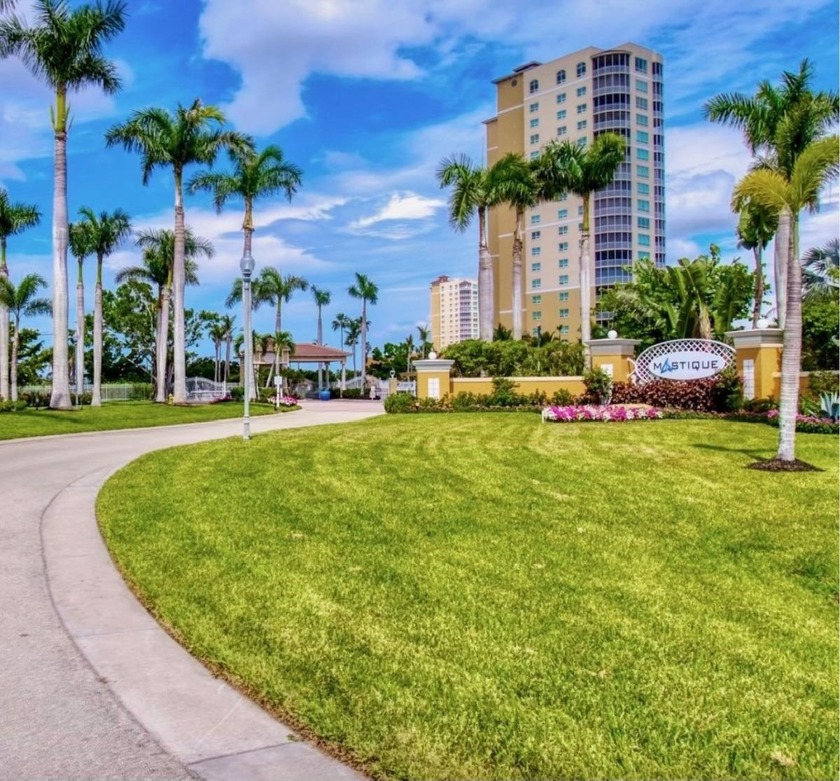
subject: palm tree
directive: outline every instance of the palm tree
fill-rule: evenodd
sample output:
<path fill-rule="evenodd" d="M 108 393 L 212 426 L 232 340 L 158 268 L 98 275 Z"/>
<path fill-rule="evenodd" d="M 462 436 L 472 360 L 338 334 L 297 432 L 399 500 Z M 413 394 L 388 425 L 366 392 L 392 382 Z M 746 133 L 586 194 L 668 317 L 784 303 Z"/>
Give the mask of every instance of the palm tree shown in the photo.
<path fill-rule="evenodd" d="M 333 320 L 331 326 L 333 331 L 339 330 L 340 334 L 340 342 L 341 346 L 345 346 L 344 334 L 345 330 L 349 328 L 352 319 L 343 313 L 339 313 Z"/>
<path fill-rule="evenodd" d="M 143 249 L 142 265 L 121 270 L 116 276 L 117 284 L 132 278 L 157 286 L 156 385 L 156 402 L 166 403 L 166 386 L 170 304 L 174 271 L 175 231 L 165 230 L 146 230 L 138 232 L 136 244 Z M 189 228 L 185 228 L 185 285 L 198 285 L 196 257 L 203 256 L 209 259 L 213 257 L 214 251 L 211 242 L 203 238 L 195 236 Z"/>
<path fill-rule="evenodd" d="M 279 377 L 283 367 L 288 369 L 288 364 L 285 360 L 281 360 L 282 357 L 288 359 L 295 354 L 296 346 L 291 332 L 285 331 L 281 332 L 275 332 L 271 338 L 271 341 L 276 359 L 275 363 L 282 368 L 276 373 Z"/>
<path fill-rule="evenodd" d="M 316 338 L 319 345 L 323 346 L 323 333 L 322 310 L 324 306 L 329 306 L 331 299 L 331 292 L 323 290 L 313 285 L 311 288 L 318 313 Z M 324 364 L 319 364 L 318 371 L 318 389 L 321 390 L 323 382 L 323 376 Z"/>
<path fill-rule="evenodd" d="M 214 206 L 219 214 L 230 198 L 242 198 L 245 208 L 243 225 L 244 239 L 244 253 L 250 254 L 252 234 L 254 230 L 253 215 L 253 202 L 259 198 L 283 193 L 290 202 L 301 183 L 302 172 L 297 166 L 285 160 L 281 149 L 276 146 L 268 146 L 260 153 L 248 146 L 235 146 L 228 151 L 233 167 L 232 173 L 200 172 L 189 182 L 188 189 L 191 194 L 201 189 L 212 192 Z"/>
<path fill-rule="evenodd" d="M 219 323 L 224 333 L 225 354 L 224 381 L 225 387 L 230 380 L 231 345 L 232 346 L 234 324 L 235 322 L 235 316 L 225 314 L 220 316 Z"/>
<path fill-rule="evenodd" d="M 817 209 L 821 188 L 838 172 L 838 135 L 815 140 L 799 154 L 788 177 L 783 169 L 766 168 L 751 171 L 736 186 L 733 196 L 733 206 L 748 200 L 777 214 L 786 211 L 790 216 L 790 238 L 787 257 L 798 258 L 799 216 L 803 209 Z M 788 265 L 787 314 L 784 328 L 779 415 L 780 434 L 776 460 L 790 462 L 795 461 L 795 429 L 798 404 L 802 341 L 802 269 L 798 260 Z"/>
<path fill-rule="evenodd" d="M 17 371 L 20 331 L 20 322 L 23 316 L 48 315 L 53 310 L 49 299 L 37 297 L 39 290 L 48 286 L 46 282 L 40 275 L 30 274 L 25 276 L 17 286 L 7 277 L 0 277 L 0 301 L 11 315 L 14 323 L 11 352 L 10 391 L 10 397 L 12 401 L 16 401 L 18 397 L 17 386 Z"/>
<path fill-rule="evenodd" d="M 89 85 L 97 85 L 107 94 L 115 94 L 121 86 L 114 63 L 103 56 L 101 51 L 103 44 L 115 37 L 124 28 L 125 2 L 121 0 L 108 0 L 107 4 L 84 5 L 72 10 L 66 0 L 34 0 L 36 23 L 31 27 L 15 14 L 0 21 L 0 59 L 13 55 L 18 56 L 31 73 L 44 82 L 55 93 L 55 106 L 51 113 L 55 142 L 53 217 L 52 233 L 53 237 L 53 347 L 51 408 L 71 409 L 68 354 L 68 281 L 67 258 L 68 245 L 67 166 L 66 146 L 70 122 L 67 95 Z"/>
<path fill-rule="evenodd" d="M 367 314 L 367 304 L 375 305 L 378 300 L 378 287 L 366 275 L 356 272 L 354 284 L 348 288 L 349 295 L 362 301 L 361 325 L 360 336 L 361 342 L 362 374 L 361 395 L 364 395 L 366 377 L 367 355 L 367 329 L 368 325 Z"/>
<path fill-rule="evenodd" d="M 591 302 L 590 215 L 591 194 L 611 184 L 626 157 L 627 149 L 623 136 L 613 133 L 605 133 L 596 137 L 591 146 L 584 148 L 568 141 L 552 141 L 535 162 L 535 175 L 542 198 L 553 200 L 570 191 L 583 200 L 583 213 L 579 255 L 581 339 L 584 348 L 585 364 L 589 364 L 589 342 L 591 338 Z"/>
<path fill-rule="evenodd" d="M 343 344 L 351 348 L 352 352 L 354 376 L 358 376 L 356 357 L 356 346 L 358 345 L 361 335 L 361 321 L 358 319 L 351 319 L 345 328 L 346 332 Z"/>
<path fill-rule="evenodd" d="M 836 92 L 813 92 L 811 87 L 814 75 L 813 65 L 804 58 L 797 73 L 786 71 L 782 73 L 780 86 L 775 86 L 765 80 L 759 83 L 756 94 L 752 97 L 739 93 L 722 93 L 710 99 L 704 106 L 704 113 L 707 118 L 742 130 L 750 152 L 757 157 L 756 167 L 777 169 L 790 180 L 795 161 L 812 142 L 824 136 L 837 123 L 840 106 Z M 784 206 L 779 214 L 774 251 L 774 276 L 779 326 L 783 329 L 786 321 L 787 277 L 794 259 L 789 256 L 791 215 Z"/>
<path fill-rule="evenodd" d="M 255 285 L 254 296 L 257 304 L 266 303 L 275 307 L 275 316 L 274 333 L 282 332 L 282 303 L 289 303 L 295 291 L 306 291 L 310 284 L 301 277 L 289 274 L 282 276 L 279 270 L 274 267 L 269 266 L 262 269 Z M 279 367 L 279 357 L 276 355 L 274 367 L 275 374 Z"/>
<path fill-rule="evenodd" d="M 837 295 L 837 291 L 840 286 L 840 244 L 837 239 L 832 239 L 823 246 L 809 249 L 802 258 L 803 292 L 804 299 L 814 299 Z"/>
<path fill-rule="evenodd" d="M 222 345 L 224 344 L 227 332 L 225 327 L 218 318 L 210 326 L 208 330 L 208 337 L 212 340 L 214 347 L 214 382 L 219 383 L 221 372 L 221 359 Z"/>
<path fill-rule="evenodd" d="M 9 236 L 18 234 L 40 222 L 41 214 L 34 205 L 10 202 L 7 191 L 0 186 L 0 279 L 8 278 L 7 251 L 7 241 Z M 0 301 L 0 400 L 9 400 L 9 314 L 7 308 Z"/>
<path fill-rule="evenodd" d="M 418 336 L 420 343 L 422 358 L 424 361 L 433 345 L 430 340 L 431 330 L 429 326 L 417 326 Z"/>
<path fill-rule="evenodd" d="M 414 346 L 413 335 L 409 334 L 406 339 L 407 357 L 406 363 L 407 373 L 407 380 L 410 380 L 411 366 L 413 354 Z"/>
<path fill-rule="evenodd" d="M 522 338 L 523 283 L 522 256 L 524 233 L 524 217 L 526 209 L 533 207 L 537 203 L 539 194 L 533 167 L 519 153 L 509 153 L 500 160 L 494 171 L 496 192 L 500 203 L 504 203 L 515 210 L 515 224 L 512 251 L 512 329 L 513 339 L 518 340 Z"/>
<path fill-rule="evenodd" d="M 737 229 L 738 239 L 738 246 L 753 251 L 755 263 L 755 285 L 752 324 L 756 328 L 761 315 L 761 308 L 764 296 L 764 285 L 763 252 L 769 242 L 775 234 L 778 226 L 778 217 L 766 209 L 761 208 L 754 204 L 747 204 L 741 209 L 739 223 Z"/>
<path fill-rule="evenodd" d="M 442 160 L 435 175 L 441 187 L 453 186 L 449 199 L 449 221 L 452 228 L 463 233 L 472 221 L 474 216 L 478 215 L 479 245 L 478 285 L 479 289 L 479 333 L 482 340 L 491 341 L 495 319 L 495 301 L 493 285 L 493 266 L 487 242 L 487 209 L 499 203 L 499 195 L 495 187 L 497 176 L 496 168 L 499 162 L 489 169 L 478 167 L 466 155 L 454 155 Z"/>
<path fill-rule="evenodd" d="M 103 341 L 102 285 L 102 270 L 104 261 L 132 231 L 130 219 L 124 211 L 118 209 L 111 213 L 103 211 L 98 217 L 90 208 L 81 208 L 80 213 L 88 238 L 91 253 L 96 255 L 97 261 L 94 306 L 93 341 L 93 381 L 91 406 L 101 406 L 102 345 Z"/>
<path fill-rule="evenodd" d="M 93 253 L 92 243 L 87 224 L 83 223 L 69 223 L 69 246 L 70 252 L 77 261 L 76 312 L 75 382 L 77 398 L 84 393 L 85 320 L 84 285 L 83 264 L 87 256 Z"/>
<path fill-rule="evenodd" d="M 175 403 L 186 403 L 186 358 L 184 293 L 186 284 L 185 271 L 185 222 L 183 200 L 183 178 L 185 170 L 191 164 L 212 165 L 220 151 L 253 147 L 253 141 L 237 132 L 221 129 L 226 120 L 221 110 L 214 106 L 206 106 L 196 99 L 190 107 L 178 105 L 174 113 L 158 108 L 144 109 L 133 113 L 127 122 L 113 127 L 106 132 L 107 146 L 122 145 L 126 150 L 138 152 L 142 155 L 142 180 L 146 185 L 156 167 L 172 167 L 175 195 L 173 284 L 174 348 L 173 352 L 174 374 L 173 399 Z"/>

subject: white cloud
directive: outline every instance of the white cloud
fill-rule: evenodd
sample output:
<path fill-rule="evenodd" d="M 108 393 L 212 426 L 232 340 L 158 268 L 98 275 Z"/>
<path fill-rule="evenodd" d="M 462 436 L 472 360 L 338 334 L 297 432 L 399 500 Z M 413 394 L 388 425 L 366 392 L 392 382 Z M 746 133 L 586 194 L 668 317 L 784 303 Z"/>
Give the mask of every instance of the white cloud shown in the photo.
<path fill-rule="evenodd" d="M 412 192 L 394 193 L 386 204 L 373 215 L 359 219 L 350 224 L 349 229 L 358 231 L 369 227 L 380 222 L 414 220 L 424 220 L 432 216 L 442 207 L 446 205 L 445 201 L 438 199 L 424 197 Z"/>

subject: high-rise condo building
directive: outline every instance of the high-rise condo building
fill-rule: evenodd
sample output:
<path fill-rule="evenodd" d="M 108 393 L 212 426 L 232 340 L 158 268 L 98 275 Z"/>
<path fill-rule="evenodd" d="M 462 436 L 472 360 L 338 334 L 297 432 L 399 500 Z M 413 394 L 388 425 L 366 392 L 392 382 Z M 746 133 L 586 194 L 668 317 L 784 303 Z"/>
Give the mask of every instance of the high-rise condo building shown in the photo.
<path fill-rule="evenodd" d="M 430 296 L 430 321 L 432 342 L 436 350 L 440 351 L 450 344 L 469 339 L 476 339 L 479 335 L 478 306 L 478 286 L 475 280 L 452 278 L 441 276 L 431 283 Z"/>
<path fill-rule="evenodd" d="M 601 133 L 612 132 L 625 137 L 628 153 L 612 184 L 592 195 L 590 207 L 592 302 L 604 287 L 632 279 L 628 268 L 641 258 L 653 259 L 658 266 L 665 264 L 665 206 L 663 116 L 663 58 L 659 53 L 630 43 L 606 51 L 591 46 L 546 63 L 530 62 L 496 80 L 497 115 L 485 121 L 487 166 L 511 151 L 533 160 L 550 141 L 566 139 L 586 147 Z M 580 317 L 578 257 L 583 208 L 581 199 L 571 194 L 559 201 L 542 203 L 525 213 L 522 300 L 512 301 L 512 255 L 514 212 L 505 206 L 491 209 L 489 221 L 489 245 L 494 264 L 495 322 L 511 328 L 513 306 L 522 308 L 523 333 L 558 330 L 567 339 L 579 338 Z"/>

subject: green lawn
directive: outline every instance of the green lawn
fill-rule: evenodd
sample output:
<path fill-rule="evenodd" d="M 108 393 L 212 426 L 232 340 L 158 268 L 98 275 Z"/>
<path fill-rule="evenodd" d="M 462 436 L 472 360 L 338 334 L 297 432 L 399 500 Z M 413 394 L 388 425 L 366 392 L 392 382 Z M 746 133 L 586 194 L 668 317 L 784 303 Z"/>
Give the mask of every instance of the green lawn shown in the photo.
<path fill-rule="evenodd" d="M 537 779 L 836 778 L 838 774 L 838 611 L 837 438 L 799 434 L 797 456 L 826 470 L 818 473 L 769 473 L 745 469 L 747 463 L 774 455 L 778 431 L 763 425 L 702 420 L 604 424 L 544 424 L 529 414 L 390 416 L 362 423 L 264 435 L 248 443 L 234 439 L 148 455 L 114 476 L 101 493 L 98 508 L 103 532 L 120 567 L 157 616 L 195 655 L 308 734 L 378 777 L 392 779 Z"/>
<path fill-rule="evenodd" d="M 38 436 L 161 426 L 203 422 L 242 417 L 242 403 L 223 403 L 206 405 L 174 406 L 137 401 L 107 403 L 98 408 L 87 406 L 71 411 L 59 411 L 43 409 L 26 409 L 18 412 L 0 413 L 0 440 L 4 440 Z M 270 414 L 274 412 L 273 406 L 252 403 L 250 410 L 252 416 Z"/>

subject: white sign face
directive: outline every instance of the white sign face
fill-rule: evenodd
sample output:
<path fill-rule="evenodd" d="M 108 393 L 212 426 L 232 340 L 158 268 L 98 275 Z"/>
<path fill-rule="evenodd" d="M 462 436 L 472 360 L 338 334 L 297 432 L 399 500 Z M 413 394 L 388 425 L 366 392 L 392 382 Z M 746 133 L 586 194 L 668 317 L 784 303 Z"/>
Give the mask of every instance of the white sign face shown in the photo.
<path fill-rule="evenodd" d="M 674 380 L 691 380 L 702 379 L 714 376 L 724 370 L 728 362 L 722 357 L 706 352 L 694 350 L 680 350 L 666 353 L 652 360 L 649 365 L 650 372 L 659 378 Z"/>
<path fill-rule="evenodd" d="M 274 384 L 277 388 L 278 387 L 282 385 L 282 377 L 278 375 L 274 375 Z"/>

